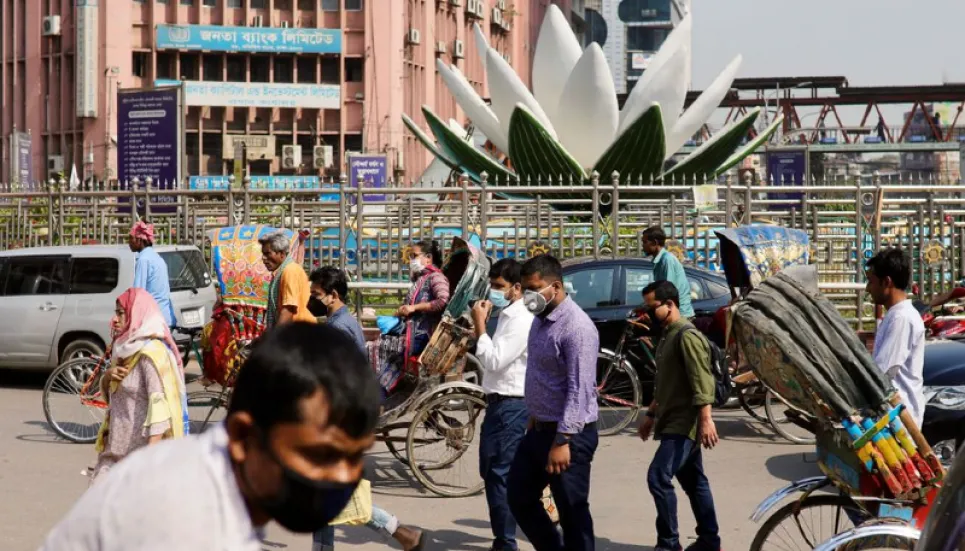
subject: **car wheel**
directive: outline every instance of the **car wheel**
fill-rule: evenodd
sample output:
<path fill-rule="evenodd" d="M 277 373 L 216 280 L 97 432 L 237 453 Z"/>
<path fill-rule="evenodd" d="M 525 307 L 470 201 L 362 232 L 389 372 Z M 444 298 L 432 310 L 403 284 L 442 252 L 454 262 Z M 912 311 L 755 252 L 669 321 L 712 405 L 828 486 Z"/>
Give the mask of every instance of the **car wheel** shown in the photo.
<path fill-rule="evenodd" d="M 68 343 L 61 353 L 59 360 L 60 364 L 73 360 L 83 358 L 96 358 L 104 355 L 104 347 L 98 339 L 83 338 L 79 338 Z"/>

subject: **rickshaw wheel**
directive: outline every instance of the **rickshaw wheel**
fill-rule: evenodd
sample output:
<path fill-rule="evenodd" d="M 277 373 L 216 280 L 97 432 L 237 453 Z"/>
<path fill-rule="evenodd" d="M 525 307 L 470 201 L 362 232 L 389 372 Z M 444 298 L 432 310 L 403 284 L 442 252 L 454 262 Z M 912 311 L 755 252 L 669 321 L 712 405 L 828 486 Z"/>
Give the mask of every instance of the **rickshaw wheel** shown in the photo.
<path fill-rule="evenodd" d="M 764 522 L 751 544 L 750 551 L 767 551 L 771 549 L 811 549 L 834 536 L 851 529 L 854 525 L 849 513 L 862 523 L 866 522 L 872 518 L 870 514 L 855 503 L 851 498 L 841 495 L 811 495 L 801 500 L 793 501 L 780 508 Z M 855 542 L 845 547 L 846 551 L 862 549 L 912 549 L 916 542 L 890 541 L 896 538 L 891 538 L 884 547 L 881 542 Z M 827 528 L 827 532 L 813 532 Z M 832 522 L 828 522 L 828 516 Z"/>
<path fill-rule="evenodd" d="M 406 453 L 405 438 L 408 436 L 406 431 L 406 437 L 391 435 L 394 432 L 408 429 L 409 423 L 405 422 L 397 422 L 388 424 L 380 429 L 380 440 L 384 442 L 391 455 L 399 461 L 403 463 L 408 463 L 408 459 Z"/>
<path fill-rule="evenodd" d="M 475 494 L 482 490 L 484 483 L 478 470 L 478 432 L 482 429 L 479 425 L 487 404 L 481 395 L 459 389 L 441 393 L 426 401 L 418 410 L 412 420 L 408 430 L 406 450 L 410 467 L 417 480 L 429 491 L 443 497 L 463 497 Z"/>

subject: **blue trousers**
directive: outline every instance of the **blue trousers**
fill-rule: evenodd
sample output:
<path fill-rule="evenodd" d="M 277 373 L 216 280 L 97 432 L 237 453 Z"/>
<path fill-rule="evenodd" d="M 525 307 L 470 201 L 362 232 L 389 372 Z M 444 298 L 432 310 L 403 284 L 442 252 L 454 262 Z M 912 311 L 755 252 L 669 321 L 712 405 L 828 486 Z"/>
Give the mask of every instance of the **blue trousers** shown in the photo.
<path fill-rule="evenodd" d="M 698 443 L 683 435 L 663 435 L 648 471 L 647 482 L 655 503 L 657 515 L 656 526 L 658 536 L 657 548 L 677 549 L 679 545 L 677 510 L 677 500 L 672 480 L 675 476 L 688 497 L 697 523 L 697 540 L 695 547 L 703 551 L 718 551 L 721 545 L 714 503 L 709 483 L 703 469 L 701 448 Z"/>
<path fill-rule="evenodd" d="M 490 402 L 487 408 L 481 431 L 480 448 L 480 474 L 484 481 L 492 532 L 494 537 L 493 547 L 494 551 L 516 551 L 518 548 L 516 540 L 516 522 L 510 509 L 507 494 L 507 485 L 510 469 L 518 447 L 525 433 L 528 416 L 523 398 L 509 398 Z"/>
<path fill-rule="evenodd" d="M 569 442 L 571 461 L 569 468 L 561 474 L 551 476 L 546 470 L 548 457 L 556 436 L 555 430 L 531 430 L 527 431 L 518 449 L 510 470 L 508 494 L 511 510 L 521 528 L 537 551 L 595 551 L 595 538 L 588 500 L 590 489 L 590 474 L 592 460 L 598 445 L 598 435 L 595 423 L 585 426 L 583 431 L 573 436 Z M 562 538 L 543 507 L 541 497 L 548 484 L 559 512 Z"/>

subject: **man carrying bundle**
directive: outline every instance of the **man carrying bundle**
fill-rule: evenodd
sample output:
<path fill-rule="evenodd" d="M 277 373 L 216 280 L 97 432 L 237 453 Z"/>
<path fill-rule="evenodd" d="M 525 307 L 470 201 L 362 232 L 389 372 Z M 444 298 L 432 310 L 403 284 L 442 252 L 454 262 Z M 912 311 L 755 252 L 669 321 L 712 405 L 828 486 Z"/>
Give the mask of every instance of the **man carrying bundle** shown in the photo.
<path fill-rule="evenodd" d="M 889 247 L 881 251 L 866 263 L 867 290 L 876 304 L 886 307 L 887 312 L 876 332 L 873 355 L 875 362 L 892 380 L 899 391 L 903 402 L 920 428 L 922 423 L 925 406 L 923 394 L 923 371 L 925 336 L 925 327 L 920 315 L 906 294 L 911 280 L 911 260 L 902 250 Z"/>

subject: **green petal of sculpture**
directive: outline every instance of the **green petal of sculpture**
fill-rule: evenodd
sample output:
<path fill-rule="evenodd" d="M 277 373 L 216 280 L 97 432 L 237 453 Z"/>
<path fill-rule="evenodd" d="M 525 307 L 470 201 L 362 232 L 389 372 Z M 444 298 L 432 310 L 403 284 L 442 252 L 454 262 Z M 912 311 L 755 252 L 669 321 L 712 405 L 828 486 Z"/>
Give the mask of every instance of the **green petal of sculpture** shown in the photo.
<path fill-rule="evenodd" d="M 523 104 L 518 104 L 510 119 L 509 136 L 510 157 L 517 173 L 529 175 L 534 179 L 531 183 L 537 183 L 539 178 L 551 178 L 557 182 L 561 179 L 565 183 L 581 183 L 586 176 L 581 166 L 549 133 Z"/>
<path fill-rule="evenodd" d="M 481 174 L 487 172 L 489 182 L 500 184 L 507 184 L 509 180 L 515 180 L 516 176 L 495 160 L 458 136 L 438 117 L 427 106 L 423 106 L 422 111 L 433 134 L 436 138 L 440 151 L 447 157 L 457 162 L 460 169 L 465 171 L 471 179 L 481 183 Z"/>
<path fill-rule="evenodd" d="M 460 170 L 458 161 L 450 157 L 438 149 L 430 137 L 422 131 L 414 121 L 403 113 L 403 123 L 415 136 L 423 145 L 428 150 L 438 159 L 454 170 Z"/>
<path fill-rule="evenodd" d="M 755 138 L 728 158 L 714 173 L 715 176 L 727 171 L 749 155 L 762 145 L 773 135 L 784 120 L 784 116 L 781 115 L 775 120 Z"/>
<path fill-rule="evenodd" d="M 674 182 L 691 182 L 693 178 L 707 176 L 715 174 L 720 166 L 725 163 L 738 148 L 758 117 L 760 112 L 759 108 L 752 111 L 714 136 L 677 165 L 660 177 L 665 181 Z"/>
<path fill-rule="evenodd" d="M 660 106 L 655 103 L 636 119 L 626 130 L 606 151 L 593 168 L 605 182 L 614 171 L 619 172 L 621 180 L 629 179 L 633 183 L 640 179 L 647 181 L 661 170 L 665 149 L 665 133 Z"/>

